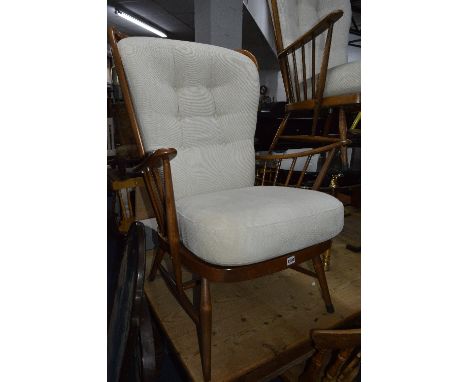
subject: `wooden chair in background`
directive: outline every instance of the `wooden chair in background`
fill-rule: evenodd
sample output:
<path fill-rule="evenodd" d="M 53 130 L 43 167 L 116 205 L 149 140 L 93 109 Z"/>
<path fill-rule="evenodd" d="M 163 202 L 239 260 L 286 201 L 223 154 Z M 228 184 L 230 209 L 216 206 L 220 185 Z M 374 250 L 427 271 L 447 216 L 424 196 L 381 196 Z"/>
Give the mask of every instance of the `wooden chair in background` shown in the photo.
<path fill-rule="evenodd" d="M 324 381 L 333 382 L 350 382 L 359 381 L 361 365 L 361 313 L 359 312 L 348 317 L 339 323 L 328 329 L 315 329 L 310 331 L 310 338 L 314 351 L 311 357 L 304 362 L 297 364 L 280 375 L 280 379 L 284 382 L 320 382 Z"/>
<path fill-rule="evenodd" d="M 275 178 L 266 188 L 267 176 L 274 177 L 274 166 L 264 166 L 265 171 L 259 175 L 260 186 L 255 186 L 255 163 L 254 140 L 259 90 L 258 70 L 251 55 L 209 45 L 144 37 L 126 37 L 110 27 L 109 38 L 125 101 L 141 160 L 134 172 L 142 174 L 157 222 L 157 248 L 149 280 L 159 271 L 169 289 L 195 324 L 198 332 L 203 374 L 206 381 L 211 379 L 211 358 L 212 308 L 209 285 L 214 282 L 234 282 L 252 279 L 291 268 L 318 278 L 327 312 L 334 312 L 320 255 L 330 249 L 331 241 L 343 228 L 343 205 L 336 198 L 321 192 L 277 186 Z M 301 155 L 327 153 L 331 157 L 342 142 L 332 142 L 326 146 Z M 300 156 L 271 155 L 256 157 L 257 161 L 275 163 Z M 298 264 L 312 260 L 315 272 L 302 268 Z M 192 274 L 191 279 L 183 280 L 182 267 Z M 167 254 L 171 267 L 164 266 L 162 260 Z M 193 300 L 186 292 L 193 288 Z"/>
<path fill-rule="evenodd" d="M 328 1 L 324 0 L 313 1 L 307 0 L 269 0 L 274 29 L 277 54 L 287 98 L 286 114 L 278 129 L 269 150 L 276 149 L 279 140 L 286 142 L 301 142 L 305 144 L 324 144 L 342 142 L 340 154 L 343 168 L 347 168 L 348 164 L 346 145 L 350 143 L 347 138 L 346 108 L 360 109 L 360 61 L 347 63 L 347 50 L 349 30 L 351 21 L 351 8 L 349 0 Z M 291 114 L 305 111 L 313 111 L 311 130 L 310 135 L 283 135 Z M 338 128 L 340 137 L 333 137 L 329 135 L 334 117 L 334 112 L 328 115 L 320 135 L 318 131 L 318 123 L 321 111 L 330 110 L 338 110 L 339 118 Z"/>
<path fill-rule="evenodd" d="M 299 377 L 299 382 L 317 382 L 321 381 L 338 382 L 348 382 L 355 381 L 356 377 L 360 372 L 361 356 L 361 343 L 360 312 L 359 314 L 349 318 L 349 322 L 342 325 L 349 328 L 322 330 L 311 330 L 311 339 L 316 351 L 307 364 L 303 374 Z M 355 325 L 352 325 L 353 321 Z"/>
<path fill-rule="evenodd" d="M 111 187 L 115 194 L 115 197 L 113 205 L 113 209 L 115 213 L 115 222 L 119 232 L 124 235 L 126 235 L 132 223 L 135 222 L 135 210 L 134 193 L 137 187 L 144 187 L 144 183 L 143 178 L 139 177 L 130 178 L 121 180 L 111 180 Z"/>

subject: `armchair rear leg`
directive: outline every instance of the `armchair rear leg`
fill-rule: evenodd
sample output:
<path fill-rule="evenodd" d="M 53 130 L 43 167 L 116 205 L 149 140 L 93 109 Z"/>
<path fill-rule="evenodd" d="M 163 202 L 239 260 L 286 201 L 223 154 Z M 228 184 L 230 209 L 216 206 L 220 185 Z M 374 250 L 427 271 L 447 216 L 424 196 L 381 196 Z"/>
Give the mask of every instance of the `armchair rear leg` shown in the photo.
<path fill-rule="evenodd" d="M 212 309 L 210 291 L 209 283 L 207 279 L 203 278 L 202 277 L 200 291 L 200 323 L 198 329 L 200 351 L 204 381 L 211 381 L 211 346 L 212 324 Z"/>
<path fill-rule="evenodd" d="M 330 248 L 321 254 L 321 258 L 323 263 L 323 265 L 325 272 L 329 271 L 330 266 L 331 252 L 331 248 Z"/>
<path fill-rule="evenodd" d="M 164 252 L 159 246 L 156 251 L 156 253 L 153 259 L 153 261 L 148 278 L 149 281 L 153 281 L 155 278 L 158 269 L 161 263 L 162 259 L 164 255 Z"/>
<path fill-rule="evenodd" d="M 322 296 L 325 303 L 326 307 L 328 313 L 334 313 L 334 309 L 329 292 L 328 286 L 323 265 L 320 255 L 312 257 L 313 266 L 319 282 L 322 293 Z"/>
<path fill-rule="evenodd" d="M 347 140 L 347 126 L 345 110 L 342 106 L 339 110 L 339 128 L 340 138 L 343 143 Z M 340 151 L 343 169 L 347 169 L 348 168 L 347 147 L 348 146 L 342 145 Z"/>

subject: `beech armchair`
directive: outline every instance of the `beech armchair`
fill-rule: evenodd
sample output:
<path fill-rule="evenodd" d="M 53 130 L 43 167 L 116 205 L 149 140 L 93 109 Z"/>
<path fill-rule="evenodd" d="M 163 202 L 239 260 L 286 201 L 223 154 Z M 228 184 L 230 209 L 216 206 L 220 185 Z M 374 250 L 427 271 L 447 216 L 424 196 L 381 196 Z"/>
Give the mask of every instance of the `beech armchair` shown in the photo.
<path fill-rule="evenodd" d="M 277 54 L 287 98 L 286 115 L 279 127 L 270 147 L 270 151 L 276 148 L 279 140 L 302 142 L 310 144 L 325 144 L 342 141 L 341 157 L 342 165 L 346 168 L 348 164 L 346 145 L 350 142 L 346 139 L 347 129 L 345 108 L 360 108 L 360 61 L 347 62 L 347 50 L 349 30 L 351 21 L 351 8 L 349 0 L 269 0 L 275 35 Z M 291 113 L 307 111 L 314 111 L 310 135 L 293 136 L 284 134 Z M 334 114 L 329 114 L 320 136 L 317 130 L 320 113 L 323 109 L 339 110 L 338 126 L 339 137 L 330 137 L 329 134 Z"/>
<path fill-rule="evenodd" d="M 254 145 L 259 88 L 258 70 L 251 54 L 197 43 L 144 37 L 127 37 L 109 28 L 109 38 L 123 93 L 141 159 L 134 171 L 142 174 L 157 222 L 157 249 L 149 276 L 149 282 L 159 272 L 172 293 L 197 327 L 204 379 L 211 380 L 211 311 L 210 284 L 214 282 L 234 282 L 252 279 L 291 268 L 318 278 L 327 312 L 334 312 L 320 255 L 330 250 L 331 240 L 342 230 L 344 217 L 342 203 L 328 194 L 294 187 L 265 186 L 268 175 L 274 177 L 275 163 L 286 158 L 274 155 L 257 157 L 257 161 L 269 162 L 263 175 L 258 174 L 257 182 L 264 185 L 256 186 L 256 161 Z M 342 143 L 336 142 L 321 150 L 331 155 Z M 315 273 L 298 265 L 308 260 L 312 261 Z M 193 276 L 184 281 L 182 267 Z M 170 259 L 169 268 L 161 261 L 166 255 Z M 193 287 L 193 300 L 186 292 Z"/>

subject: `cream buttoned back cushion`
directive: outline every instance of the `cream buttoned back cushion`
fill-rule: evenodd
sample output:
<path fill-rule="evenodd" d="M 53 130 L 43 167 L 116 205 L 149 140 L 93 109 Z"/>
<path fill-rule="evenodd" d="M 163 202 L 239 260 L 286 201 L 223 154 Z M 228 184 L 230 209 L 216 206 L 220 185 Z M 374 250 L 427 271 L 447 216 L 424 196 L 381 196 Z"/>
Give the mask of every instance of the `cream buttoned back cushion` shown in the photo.
<path fill-rule="evenodd" d="M 248 57 L 231 50 L 202 44 L 146 37 L 130 37 L 120 41 L 119 46 L 146 152 L 163 147 L 175 147 L 179 153 L 171 162 L 175 196 L 176 200 L 191 195 L 239 187 L 253 186 L 254 180 L 254 147 L 252 138 L 255 132 L 259 84 L 257 67 Z"/>
<path fill-rule="evenodd" d="M 142 37 L 128 37 L 118 43 L 145 149 L 149 151 L 164 147 L 175 147 L 178 152 L 171 164 L 181 242 L 197 256 L 211 263 L 221 265 L 242 265 L 254 263 L 275 257 L 325 241 L 337 235 L 343 227 L 343 206 L 337 199 L 320 192 L 282 187 L 254 187 L 255 167 L 254 139 L 259 93 L 258 71 L 254 63 L 246 56 L 224 48 L 195 43 Z"/>

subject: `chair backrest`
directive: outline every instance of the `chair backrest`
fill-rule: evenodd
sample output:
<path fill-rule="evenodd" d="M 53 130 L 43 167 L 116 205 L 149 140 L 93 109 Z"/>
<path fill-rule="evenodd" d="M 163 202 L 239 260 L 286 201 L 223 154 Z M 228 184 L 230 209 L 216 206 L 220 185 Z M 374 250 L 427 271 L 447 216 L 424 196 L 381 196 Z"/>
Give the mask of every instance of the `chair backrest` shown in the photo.
<path fill-rule="evenodd" d="M 337 10 L 343 10 L 343 16 L 334 25 L 331 49 L 328 65 L 329 68 L 346 63 L 347 61 L 347 53 L 348 39 L 352 13 L 349 0 L 268 0 L 272 11 L 274 6 L 277 10 L 279 18 L 279 25 L 275 25 L 276 48 L 278 52 L 290 44 L 313 27 L 317 22 L 331 12 Z M 317 61 L 320 63 L 325 44 L 325 33 L 317 39 Z M 315 71 L 318 72 L 319 68 L 318 66 Z"/>
<path fill-rule="evenodd" d="M 219 47 L 196 43 L 146 37 L 129 37 L 118 41 L 118 48 L 123 64 L 142 141 L 143 151 L 147 152 L 166 147 L 177 148 L 177 155 L 171 162 L 175 199 L 198 194 L 254 185 L 255 169 L 254 139 L 259 95 L 258 71 L 253 61 L 241 53 Z"/>

